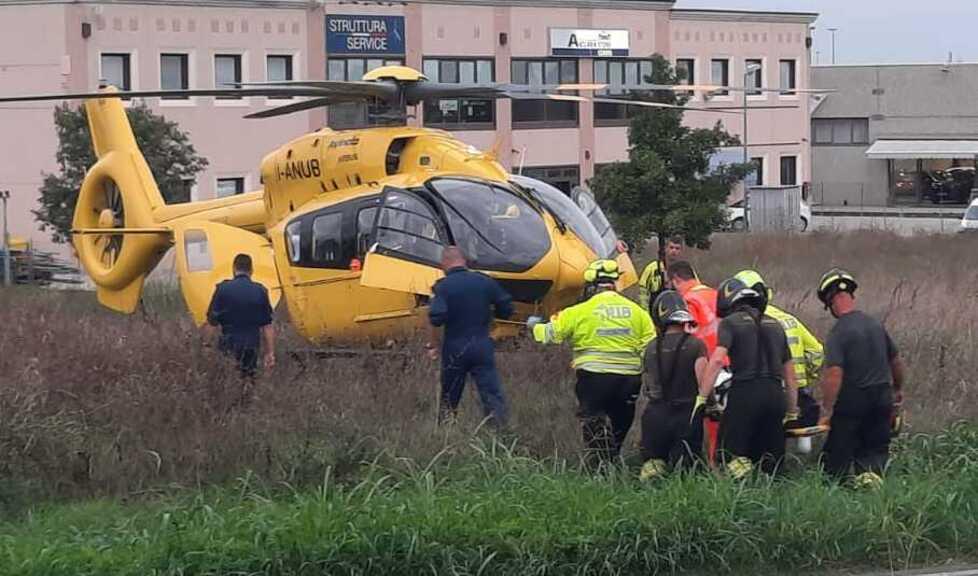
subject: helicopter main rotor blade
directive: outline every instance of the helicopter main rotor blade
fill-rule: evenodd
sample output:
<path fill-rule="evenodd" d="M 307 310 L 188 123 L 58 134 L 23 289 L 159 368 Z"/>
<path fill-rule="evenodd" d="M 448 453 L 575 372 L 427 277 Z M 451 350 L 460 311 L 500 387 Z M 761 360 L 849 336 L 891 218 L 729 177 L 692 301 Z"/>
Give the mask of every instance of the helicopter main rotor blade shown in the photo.
<path fill-rule="evenodd" d="M 249 119 L 257 119 L 274 117 L 317 108 L 332 104 L 361 101 L 361 98 L 327 97 L 320 97 L 275 107 L 245 115 L 244 118 Z"/>
<path fill-rule="evenodd" d="M 635 106 L 666 109 L 671 109 L 700 112 L 709 112 L 725 114 L 733 114 L 742 115 L 742 109 L 714 108 L 706 108 L 685 106 L 639 100 L 629 100 L 609 98 L 589 98 L 590 101 L 597 103 L 603 103 L 630 106 Z"/>
<path fill-rule="evenodd" d="M 234 86 L 251 87 L 262 87 L 269 88 L 278 87 L 319 89 L 320 95 L 335 94 L 353 95 L 386 99 L 395 97 L 398 92 L 398 85 L 389 82 L 379 81 L 326 81 L 298 80 L 296 81 L 280 81 L 235 83 Z"/>
<path fill-rule="evenodd" d="M 259 96 L 280 97 L 303 96 L 323 96 L 323 91 L 310 88 L 278 88 L 254 89 L 242 88 L 237 89 L 163 90 L 137 91 L 107 91 L 76 93 L 28 95 L 9 97 L 0 97 L 0 103 L 48 101 L 87 99 L 126 98 L 166 97 L 183 98 L 197 96 Z"/>
<path fill-rule="evenodd" d="M 611 89 L 623 92 L 647 92 L 651 91 L 682 92 L 720 92 L 724 91 L 751 92 L 799 93 L 808 94 L 824 94 L 837 92 L 833 89 L 798 89 L 764 88 L 738 86 L 704 85 L 640 84 L 612 85 L 599 83 L 597 84 L 568 84 L 555 86 L 552 90 L 565 91 L 599 91 Z"/>

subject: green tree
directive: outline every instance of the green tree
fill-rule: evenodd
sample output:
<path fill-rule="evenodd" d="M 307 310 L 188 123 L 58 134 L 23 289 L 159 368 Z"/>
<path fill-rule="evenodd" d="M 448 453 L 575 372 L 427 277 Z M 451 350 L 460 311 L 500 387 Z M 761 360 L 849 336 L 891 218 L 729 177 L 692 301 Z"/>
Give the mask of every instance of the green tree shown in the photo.
<path fill-rule="evenodd" d="M 59 143 L 56 157 L 59 167 L 58 174 L 44 174 L 44 180 L 40 190 L 40 207 L 33 211 L 41 230 L 50 231 L 54 242 L 67 242 L 70 238 L 71 223 L 80 188 L 86 172 L 96 161 L 92 146 L 86 112 L 83 106 L 74 107 L 64 104 L 55 108 L 54 117 Z M 176 123 L 156 114 L 144 104 L 135 104 L 126 110 L 137 143 L 145 158 L 167 204 L 190 201 L 190 188 L 199 173 L 207 167 L 208 161 L 198 155 L 186 132 L 181 131 Z"/>
<path fill-rule="evenodd" d="M 710 129 L 692 129 L 682 124 L 683 110 L 630 107 L 632 114 L 629 129 L 629 160 L 603 167 L 589 183 L 598 201 L 608 213 L 620 235 L 640 252 L 647 239 L 653 236 L 664 238 L 674 234 L 683 234 L 688 245 L 704 248 L 709 246 L 709 235 L 725 221 L 725 201 L 734 186 L 751 171 L 750 164 L 723 165 L 711 172 L 708 161 L 718 148 L 739 145 L 739 140 L 725 131 L 719 121 Z M 653 72 L 645 80 L 657 84 L 676 84 L 680 78 L 665 58 L 656 53 L 653 58 Z M 653 101 L 669 104 L 686 104 L 688 97 L 669 91 L 651 92 Z M 660 242 L 660 257 L 665 244 Z"/>

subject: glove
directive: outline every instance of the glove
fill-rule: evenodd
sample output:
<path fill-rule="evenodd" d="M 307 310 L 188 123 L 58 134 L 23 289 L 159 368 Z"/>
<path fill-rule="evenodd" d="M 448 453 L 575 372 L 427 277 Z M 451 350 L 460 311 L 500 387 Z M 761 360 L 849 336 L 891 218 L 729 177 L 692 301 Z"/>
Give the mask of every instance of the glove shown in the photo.
<path fill-rule="evenodd" d="M 799 420 L 800 414 L 797 410 L 793 411 L 787 412 L 783 420 L 783 424 L 786 429 L 793 429 L 800 428 L 801 424 Z"/>
<path fill-rule="evenodd" d="M 690 420 L 690 425 L 692 425 L 695 419 L 701 408 L 705 407 L 707 403 L 707 397 L 700 395 L 698 395 L 695 400 L 693 408 L 691 413 Z"/>
<path fill-rule="evenodd" d="M 526 320 L 526 325 L 531 332 L 537 324 L 544 323 L 544 318 L 537 316 L 531 316 Z"/>

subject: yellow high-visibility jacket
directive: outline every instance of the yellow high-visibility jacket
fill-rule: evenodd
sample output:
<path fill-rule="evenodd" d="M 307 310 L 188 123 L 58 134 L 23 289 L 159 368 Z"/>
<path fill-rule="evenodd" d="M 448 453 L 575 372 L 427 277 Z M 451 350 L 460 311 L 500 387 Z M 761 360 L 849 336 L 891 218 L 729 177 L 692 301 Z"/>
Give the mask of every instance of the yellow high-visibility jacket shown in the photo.
<path fill-rule="evenodd" d="M 592 296 L 589 300 L 565 309 L 552 317 L 549 323 L 536 325 L 533 330 L 533 336 L 536 341 L 544 344 L 570 341 L 574 350 L 573 369 L 591 372 L 630 375 L 642 374 L 644 352 L 647 345 L 655 336 L 655 330 L 649 314 L 634 302 L 614 291 L 604 291 Z"/>
<path fill-rule="evenodd" d="M 772 305 L 768 305 L 765 310 L 765 314 L 777 320 L 782 326 L 786 334 L 795 370 L 798 387 L 802 388 L 818 380 L 818 374 L 823 362 L 823 346 L 815 336 L 794 316 Z"/>
<path fill-rule="evenodd" d="M 665 279 L 665 271 L 660 261 L 657 259 L 649 263 L 644 269 L 639 280 L 639 303 L 643 310 L 649 311 L 652 297 L 660 292 L 664 289 Z"/>

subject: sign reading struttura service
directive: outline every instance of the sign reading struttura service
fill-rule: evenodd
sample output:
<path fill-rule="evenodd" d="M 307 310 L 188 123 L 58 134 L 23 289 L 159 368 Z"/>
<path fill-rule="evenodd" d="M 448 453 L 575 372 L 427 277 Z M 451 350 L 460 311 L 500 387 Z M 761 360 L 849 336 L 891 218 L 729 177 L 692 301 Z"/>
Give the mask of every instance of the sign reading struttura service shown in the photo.
<path fill-rule="evenodd" d="M 405 51 L 405 25 L 403 16 L 359 15 L 326 15 L 326 52 L 331 55 L 403 55 Z"/>
<path fill-rule="evenodd" d="M 624 57 L 629 55 L 629 30 L 570 29 L 566 28 L 550 28 L 550 44 L 552 56 L 601 57 Z"/>

